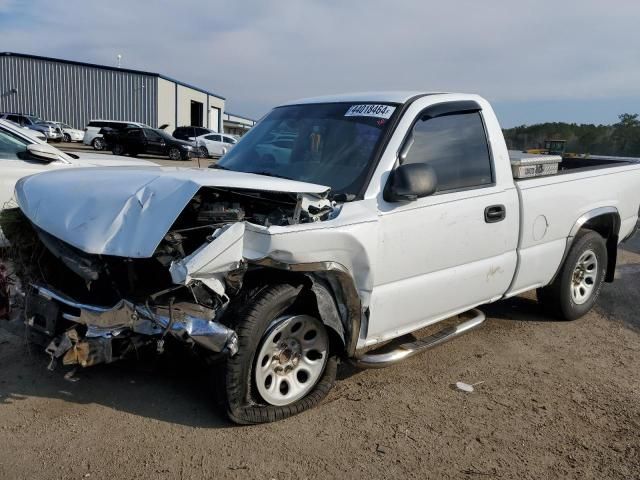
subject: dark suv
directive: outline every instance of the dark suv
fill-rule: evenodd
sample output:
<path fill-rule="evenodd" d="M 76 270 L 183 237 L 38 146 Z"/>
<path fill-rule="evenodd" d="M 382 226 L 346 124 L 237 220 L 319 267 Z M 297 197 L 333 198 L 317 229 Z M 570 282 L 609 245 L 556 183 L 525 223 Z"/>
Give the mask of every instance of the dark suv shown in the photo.
<path fill-rule="evenodd" d="M 144 128 L 129 128 L 121 131 L 109 131 L 106 129 L 102 129 L 103 135 L 105 140 L 112 150 L 113 154 L 118 155 L 123 155 L 128 154 L 134 156 L 140 154 L 147 154 L 167 156 L 173 160 L 187 160 L 193 157 L 197 156 L 197 151 L 192 143 L 175 138 L 162 130 L 158 129 Z"/>
<path fill-rule="evenodd" d="M 218 133 L 211 130 L 203 127 L 189 126 L 182 126 L 176 128 L 173 133 L 173 137 L 183 140 L 187 141 L 191 138 L 195 138 L 204 135 L 214 133 Z"/>

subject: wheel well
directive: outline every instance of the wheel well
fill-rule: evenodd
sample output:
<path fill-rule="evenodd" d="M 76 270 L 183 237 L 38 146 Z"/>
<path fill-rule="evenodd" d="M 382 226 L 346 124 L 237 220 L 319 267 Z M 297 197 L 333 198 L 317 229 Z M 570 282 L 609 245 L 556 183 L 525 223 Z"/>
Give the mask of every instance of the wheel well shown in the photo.
<path fill-rule="evenodd" d="M 336 294 L 330 282 L 313 272 L 300 272 L 290 271 L 273 268 L 260 267 L 248 270 L 244 277 L 242 291 L 258 293 L 264 286 L 276 283 L 288 283 L 295 286 L 302 286 L 298 298 L 292 307 L 309 314 L 316 315 L 327 327 L 333 347 L 341 353 L 345 351 L 347 344 L 347 336 L 350 327 L 345 324 L 346 320 L 343 316 L 337 302 Z M 245 302 L 246 297 L 239 302 Z"/>
<path fill-rule="evenodd" d="M 580 230 L 588 229 L 596 232 L 602 236 L 606 241 L 607 255 L 607 265 L 605 277 L 605 282 L 613 282 L 617 260 L 618 236 L 620 225 L 620 218 L 618 214 L 613 212 L 596 216 L 587 220 L 581 227 Z"/>

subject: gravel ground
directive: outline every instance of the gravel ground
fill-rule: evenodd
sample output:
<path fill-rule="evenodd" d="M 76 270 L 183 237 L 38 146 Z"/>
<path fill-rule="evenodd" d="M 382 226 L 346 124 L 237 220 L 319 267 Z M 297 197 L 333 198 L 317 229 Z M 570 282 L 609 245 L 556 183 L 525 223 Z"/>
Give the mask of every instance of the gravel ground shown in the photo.
<path fill-rule="evenodd" d="M 324 403 L 316 409 L 275 424 L 241 427 L 230 424 L 212 403 L 207 372 L 192 360 L 176 357 L 141 364 L 123 363 L 79 371 L 71 381 L 64 378 L 65 370 L 47 371 L 45 355 L 26 348 L 17 322 L 0 322 L 0 479 L 78 478 L 139 479 L 208 478 L 329 478 L 538 479 L 543 478 L 640 479 L 640 329 L 636 304 L 640 291 L 640 241 L 635 241 L 622 252 L 617 283 L 605 285 L 596 310 L 575 322 L 556 322 L 544 316 L 531 294 L 484 307 L 489 319 L 481 329 L 395 366 L 380 370 L 358 370 L 342 364 L 337 385 Z M 474 393 L 459 392 L 451 385 L 458 381 L 478 384 Z"/>

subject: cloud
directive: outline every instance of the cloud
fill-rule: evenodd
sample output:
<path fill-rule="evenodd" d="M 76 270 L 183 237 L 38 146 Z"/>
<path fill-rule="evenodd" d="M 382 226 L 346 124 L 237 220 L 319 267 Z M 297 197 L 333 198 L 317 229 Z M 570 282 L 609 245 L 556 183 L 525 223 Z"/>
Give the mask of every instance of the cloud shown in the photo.
<path fill-rule="evenodd" d="M 3 49 L 114 65 L 117 53 L 123 54 L 123 66 L 160 72 L 226 95 L 230 110 L 258 117 L 275 104 L 293 98 L 348 91 L 399 89 L 478 92 L 493 101 L 506 102 L 586 100 L 640 96 L 640 30 L 636 26 L 640 13 L 640 1 L 620 0 L 614 4 L 590 0 L 517 2 L 498 0 L 452 0 L 448 2 L 360 0 L 283 0 L 147 2 L 115 0 L 104 2 L 66 0 L 60 14 L 51 14 L 50 2 L 34 0 L 27 3 L 0 0 L 0 27 Z"/>

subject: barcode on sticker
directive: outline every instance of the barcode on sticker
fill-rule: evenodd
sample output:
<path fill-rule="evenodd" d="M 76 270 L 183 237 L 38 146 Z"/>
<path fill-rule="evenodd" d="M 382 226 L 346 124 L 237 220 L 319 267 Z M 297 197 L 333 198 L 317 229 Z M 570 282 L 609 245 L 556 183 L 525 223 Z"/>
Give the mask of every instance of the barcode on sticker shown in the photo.
<path fill-rule="evenodd" d="M 372 104 L 362 104 L 360 105 L 354 105 L 350 107 L 344 116 L 347 117 L 359 116 L 364 117 L 371 117 L 389 119 L 395 110 L 395 107 L 386 105 Z"/>

